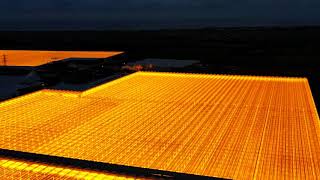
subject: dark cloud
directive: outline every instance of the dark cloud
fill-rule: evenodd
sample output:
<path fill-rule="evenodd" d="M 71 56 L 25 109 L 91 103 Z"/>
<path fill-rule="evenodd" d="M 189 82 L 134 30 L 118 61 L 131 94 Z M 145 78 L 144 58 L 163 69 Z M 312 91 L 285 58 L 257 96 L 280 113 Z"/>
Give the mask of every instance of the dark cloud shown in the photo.
<path fill-rule="evenodd" d="M 40 0 L 0 0 L 0 29 L 9 28 L 92 28 L 155 28 L 199 26 L 250 25 L 260 25 L 281 24 L 285 25 L 310 24 L 320 24 L 320 0 L 116 0 Z"/>

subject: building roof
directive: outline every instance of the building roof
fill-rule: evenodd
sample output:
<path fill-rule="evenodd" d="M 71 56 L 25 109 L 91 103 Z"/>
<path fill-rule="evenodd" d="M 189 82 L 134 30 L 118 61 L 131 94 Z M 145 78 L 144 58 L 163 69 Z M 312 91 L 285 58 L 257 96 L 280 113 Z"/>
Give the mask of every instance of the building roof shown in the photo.
<path fill-rule="evenodd" d="M 44 90 L 0 103 L 0 148 L 10 150 L 106 163 L 191 174 L 215 177 L 238 179 L 266 179 L 284 177 L 290 179 L 308 179 L 320 176 L 320 126 L 319 119 L 308 82 L 307 78 L 266 77 L 168 73 L 138 72 L 82 92 Z"/>
<path fill-rule="evenodd" d="M 44 51 L 22 50 L 0 50 L 0 66 L 38 66 L 52 62 L 61 60 L 69 58 L 106 58 L 123 53 L 124 52 L 107 51 L 109 52 L 103 51 Z"/>
<path fill-rule="evenodd" d="M 157 67 L 164 68 L 181 68 L 195 64 L 200 62 L 201 61 L 193 60 L 185 60 L 167 59 L 162 59 L 148 58 L 143 60 L 130 63 L 128 64 L 131 65 L 149 65 L 151 64 Z"/>

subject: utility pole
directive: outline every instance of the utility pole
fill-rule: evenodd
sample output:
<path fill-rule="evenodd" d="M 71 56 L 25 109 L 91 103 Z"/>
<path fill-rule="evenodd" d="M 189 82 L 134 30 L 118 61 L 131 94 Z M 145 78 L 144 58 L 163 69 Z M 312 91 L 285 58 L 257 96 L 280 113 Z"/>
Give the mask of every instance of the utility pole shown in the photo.
<path fill-rule="evenodd" d="M 51 62 L 57 61 L 58 58 L 57 57 L 51 57 Z M 50 63 L 50 62 L 47 62 Z M 49 61 L 49 60 L 48 61 Z"/>
<path fill-rule="evenodd" d="M 5 54 L 3 54 L 3 62 L 4 66 L 7 66 L 7 59 Z"/>

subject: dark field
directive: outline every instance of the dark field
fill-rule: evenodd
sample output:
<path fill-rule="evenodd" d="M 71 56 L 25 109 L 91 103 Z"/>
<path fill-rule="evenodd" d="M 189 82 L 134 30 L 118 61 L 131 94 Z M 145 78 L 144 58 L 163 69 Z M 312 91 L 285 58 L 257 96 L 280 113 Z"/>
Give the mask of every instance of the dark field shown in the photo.
<path fill-rule="evenodd" d="M 130 60 L 135 60 L 152 57 L 157 58 L 182 59 L 193 59 L 200 60 L 202 65 L 197 67 L 187 68 L 182 71 L 188 72 L 211 73 L 236 74 L 267 75 L 284 76 L 301 76 L 308 77 L 318 109 L 320 104 L 320 27 L 299 27 L 297 28 L 220 28 L 218 29 L 210 28 L 198 30 L 170 30 L 148 31 L 64 31 L 52 32 L 48 31 L 44 32 L 0 32 L 0 49 L 69 50 L 115 50 L 126 51 Z"/>

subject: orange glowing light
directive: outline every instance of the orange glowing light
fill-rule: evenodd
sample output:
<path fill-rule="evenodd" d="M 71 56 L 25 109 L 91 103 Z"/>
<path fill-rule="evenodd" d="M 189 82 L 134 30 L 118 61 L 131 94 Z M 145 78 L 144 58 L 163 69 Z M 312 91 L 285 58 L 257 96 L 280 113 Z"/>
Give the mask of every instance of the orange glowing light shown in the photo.
<path fill-rule="evenodd" d="M 75 92 L 44 90 L 0 103 L 0 148 L 26 152 L 139 167 L 201 175 L 237 179 L 276 179 L 280 178 L 295 179 L 310 179 L 320 177 L 320 128 L 319 119 L 308 82 L 306 78 L 263 77 L 247 76 L 211 75 L 166 73 L 138 72 L 83 92 Z"/>
<path fill-rule="evenodd" d="M 61 60 L 69 58 L 106 58 L 117 55 L 123 53 L 121 52 L 115 52 L 109 51 L 111 52 L 95 51 L 42 51 L 20 50 L 0 50 L 0 66 L 37 66 L 52 62 Z"/>
<path fill-rule="evenodd" d="M 0 158 L 0 178 L 3 179 L 52 179 L 56 180 L 71 179 L 98 179 L 105 180 L 124 179 L 122 180 L 128 179 L 132 180 L 137 178 L 116 175 L 114 174 L 110 174 L 97 171 L 80 169 L 63 167 L 59 167 L 51 165 L 41 163 L 37 163 L 15 160 Z"/>

